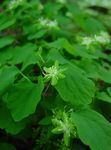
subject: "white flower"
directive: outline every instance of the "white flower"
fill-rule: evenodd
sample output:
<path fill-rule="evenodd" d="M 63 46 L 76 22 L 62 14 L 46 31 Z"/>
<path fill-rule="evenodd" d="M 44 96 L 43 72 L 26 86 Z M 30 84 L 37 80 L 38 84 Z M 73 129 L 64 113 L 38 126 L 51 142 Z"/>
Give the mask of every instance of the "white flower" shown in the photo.
<path fill-rule="evenodd" d="M 88 49 L 91 45 L 95 44 L 98 44 L 105 45 L 109 43 L 110 43 L 110 37 L 108 33 L 103 31 L 102 31 L 98 34 L 93 35 L 95 36 L 86 37 L 82 37 L 82 39 L 81 44 L 86 46 Z"/>
<path fill-rule="evenodd" d="M 105 44 L 111 43 L 110 42 L 110 37 L 107 32 L 102 32 L 104 31 L 100 32 L 100 34 L 98 35 L 94 35 L 95 41 L 99 43 L 104 45 Z"/>
<path fill-rule="evenodd" d="M 61 69 L 59 66 L 58 62 L 56 61 L 54 65 L 48 68 L 44 67 L 44 71 L 45 71 L 44 75 L 45 75 L 44 79 L 47 81 L 51 80 L 51 85 L 56 85 L 58 81 L 58 79 L 63 78 L 66 76 L 62 73 L 67 69 Z"/>
<path fill-rule="evenodd" d="M 64 143 L 65 145 L 69 145 L 69 142 L 71 137 L 75 137 L 77 136 L 77 132 L 76 127 L 72 121 L 71 114 L 68 112 L 63 111 L 59 110 L 54 114 L 52 121 L 53 125 L 54 125 L 54 129 L 51 131 L 55 134 L 59 134 L 63 133 L 63 137 Z"/>
<path fill-rule="evenodd" d="M 58 28 L 58 24 L 56 20 L 54 20 L 44 19 L 43 17 L 38 20 L 39 22 L 42 27 L 54 28 Z"/>
<path fill-rule="evenodd" d="M 42 16 L 41 18 L 38 19 L 40 20 L 38 20 L 41 26 L 46 26 L 46 25 L 48 22 L 48 20 L 43 18 Z"/>
<path fill-rule="evenodd" d="M 58 26 L 58 24 L 56 20 L 53 21 L 49 20 L 49 23 L 48 21 L 47 25 L 49 28 L 53 28 Z"/>
<path fill-rule="evenodd" d="M 84 45 L 88 46 L 87 47 L 88 49 L 90 45 L 94 42 L 93 38 L 89 37 L 83 37 L 81 44 Z"/>

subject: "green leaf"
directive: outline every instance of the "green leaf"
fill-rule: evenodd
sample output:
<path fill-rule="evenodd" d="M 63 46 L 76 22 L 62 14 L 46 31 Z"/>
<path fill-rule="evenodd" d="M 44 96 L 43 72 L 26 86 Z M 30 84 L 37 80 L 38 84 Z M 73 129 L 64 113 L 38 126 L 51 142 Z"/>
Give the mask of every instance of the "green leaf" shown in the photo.
<path fill-rule="evenodd" d="M 59 49 L 63 48 L 70 54 L 75 55 L 73 56 L 78 56 L 78 53 L 74 47 L 69 43 L 67 39 L 63 38 L 59 38 L 59 39 L 49 44 L 50 47 L 57 48 Z"/>
<path fill-rule="evenodd" d="M 58 92 L 63 99 L 64 100 L 68 102 L 70 102 L 75 105 L 83 105 L 90 104 L 92 102 L 92 98 L 94 95 L 94 85 L 92 81 L 87 78 L 82 74 L 81 70 L 74 65 L 72 64 L 68 64 L 63 67 L 68 69 L 64 72 L 65 77 L 64 79 L 60 79 L 58 82 L 58 83 L 55 87 Z"/>
<path fill-rule="evenodd" d="M 10 86 L 13 82 L 15 78 L 15 76 L 19 73 L 17 68 L 15 67 L 6 67 L 2 68 L 2 69 L 0 73 L 0 95 L 2 95 Z"/>
<path fill-rule="evenodd" d="M 28 40 L 37 39 L 43 37 L 47 31 L 48 30 L 42 29 L 44 30 L 41 30 L 28 36 Z"/>
<path fill-rule="evenodd" d="M 85 144 L 90 146 L 91 150 L 106 150 L 104 149 L 110 150 L 111 148 L 111 124 L 100 114 L 95 111 L 94 111 L 90 109 L 86 109 L 72 113 L 72 119 L 74 123 L 77 128 L 77 132 L 79 136 L 79 137 L 83 142 Z"/>
<path fill-rule="evenodd" d="M 25 120 L 24 120 L 20 122 L 15 122 L 12 117 L 8 109 L 3 105 L 4 106 L 0 107 L 0 127 L 1 129 L 5 129 L 7 133 L 16 134 L 18 134 L 21 130 L 25 128 L 26 122 Z"/>
<path fill-rule="evenodd" d="M 109 96 L 111 96 L 111 88 L 109 86 L 107 89 Z"/>
<path fill-rule="evenodd" d="M 81 61 L 81 65 L 82 67 L 86 72 L 88 76 L 89 77 L 93 78 L 97 80 L 99 79 L 102 80 L 107 83 L 111 83 L 111 69 L 107 69 L 99 64 L 99 63 L 93 61 L 91 62 L 86 60 L 86 63 L 85 61 Z"/>
<path fill-rule="evenodd" d="M 52 116 L 47 116 L 49 117 L 46 117 L 39 121 L 39 125 L 47 125 L 52 124 Z"/>
<path fill-rule="evenodd" d="M 24 118 L 25 118 L 31 114 L 33 114 L 35 112 L 37 104 L 39 103 L 41 97 L 42 91 L 44 87 L 42 78 L 40 77 L 39 76 L 38 83 L 39 84 L 35 84 L 27 81 L 20 82 L 14 85 L 10 91 L 5 99 L 4 99 L 7 104 L 7 106 L 10 110 L 13 118 L 15 121 L 19 121 L 23 119 Z"/>
<path fill-rule="evenodd" d="M 96 97 L 100 100 L 111 103 L 111 97 L 105 92 L 100 92 L 98 93 L 97 93 Z"/>
<path fill-rule="evenodd" d="M 47 56 L 47 60 L 49 61 L 53 60 L 51 61 L 57 61 L 58 59 L 58 62 L 62 63 L 60 64 L 64 64 L 68 61 L 61 55 L 60 51 L 54 48 L 52 48 L 49 52 Z"/>
<path fill-rule="evenodd" d="M 47 5 L 44 6 L 44 10 L 47 15 L 53 16 L 58 13 L 59 9 L 61 9 L 62 5 L 61 5 L 57 3 L 52 4 L 54 3 L 53 2 L 49 2 L 45 4 Z"/>
<path fill-rule="evenodd" d="M 102 23 L 103 22 L 101 22 L 98 20 L 94 18 L 90 17 L 88 17 L 88 18 L 84 20 L 84 27 L 85 25 L 84 29 L 89 33 L 92 33 L 93 34 L 104 30 L 105 32 L 105 28 Z M 92 24 L 93 24 L 93 25 L 92 26 Z"/>
<path fill-rule="evenodd" d="M 102 67 L 99 67 L 98 69 L 98 73 L 100 77 L 100 79 L 106 82 L 107 83 L 111 83 L 111 70 L 108 70 Z"/>
<path fill-rule="evenodd" d="M 6 36 L 2 38 L 0 38 L 0 48 L 2 48 L 10 44 L 14 41 L 14 38 L 11 36 Z"/>
<path fill-rule="evenodd" d="M 15 23 L 16 19 L 14 18 L 9 17 L 8 19 L 5 15 L 2 17 L 2 20 L 0 20 L 0 31 L 1 31 L 11 26 Z"/>
<path fill-rule="evenodd" d="M 37 46 L 36 45 L 31 43 L 28 43 L 23 46 L 19 46 L 6 49 L 2 52 L 1 50 L 0 55 L 1 56 L 0 59 L 1 64 L 3 64 L 7 62 L 14 65 L 16 64 L 23 63 L 23 66 L 24 68 L 30 64 L 34 64 L 37 63 L 36 53 L 35 51 L 37 50 Z"/>
<path fill-rule="evenodd" d="M 35 44 L 29 43 L 21 47 L 17 47 L 9 50 L 10 52 L 9 53 L 13 52 L 12 53 L 12 57 L 13 57 L 11 61 L 14 65 L 15 64 L 19 63 L 24 62 L 29 58 L 29 60 L 31 55 L 32 57 L 32 55 L 37 48 L 37 46 Z"/>
<path fill-rule="evenodd" d="M 102 23 L 98 20 L 90 16 L 87 16 L 84 10 L 79 8 L 80 7 L 74 4 L 69 4 L 68 7 L 69 11 L 72 13 L 74 21 L 78 24 L 76 25 L 79 25 L 85 32 L 93 34 L 102 30 L 105 30 L 105 28 Z"/>
<path fill-rule="evenodd" d="M 86 51 L 88 50 L 84 47 L 76 44 L 72 45 L 69 43 L 67 39 L 63 38 L 59 38 L 59 39 L 49 44 L 49 46 L 53 48 L 64 49 L 70 54 L 74 56 L 80 56 L 86 58 L 90 58 L 97 59 L 98 57 L 91 54 Z"/>
<path fill-rule="evenodd" d="M 3 150 L 16 150 L 16 149 L 13 145 L 6 143 L 0 143 L 0 149 Z"/>
<path fill-rule="evenodd" d="M 75 44 L 73 47 L 77 50 L 79 56 L 84 57 L 82 58 L 87 58 L 92 59 L 90 58 L 94 59 L 97 59 L 98 57 L 93 54 L 89 53 L 88 53 L 87 49 L 83 46 Z"/>

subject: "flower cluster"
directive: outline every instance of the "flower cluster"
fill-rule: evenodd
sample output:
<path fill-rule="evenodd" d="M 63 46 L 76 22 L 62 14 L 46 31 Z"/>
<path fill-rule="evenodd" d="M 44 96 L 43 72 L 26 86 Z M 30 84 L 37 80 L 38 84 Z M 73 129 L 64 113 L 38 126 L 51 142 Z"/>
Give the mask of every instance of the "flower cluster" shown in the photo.
<path fill-rule="evenodd" d="M 69 143 L 71 136 L 76 137 L 76 128 L 73 123 L 71 118 L 70 111 L 69 112 L 61 111 L 62 110 L 55 112 L 54 116 L 53 117 L 52 122 L 55 127 L 52 131 L 52 132 L 56 134 L 60 134 L 63 133 L 63 136 L 64 144 L 68 146 L 69 144 Z"/>
<path fill-rule="evenodd" d="M 83 37 L 81 43 L 81 44 L 86 46 L 88 48 L 93 44 L 97 43 L 102 45 L 106 45 L 110 43 L 110 37 L 107 32 L 102 31 L 98 34 L 93 35 L 95 36 L 89 37 Z"/>
<path fill-rule="evenodd" d="M 58 81 L 59 78 L 63 78 L 66 76 L 62 73 L 67 69 L 60 69 L 58 62 L 56 61 L 54 65 L 48 68 L 44 67 L 44 71 L 45 71 L 44 75 L 45 75 L 44 79 L 47 81 L 51 80 L 51 85 L 56 85 Z"/>
<path fill-rule="evenodd" d="M 46 19 L 42 17 L 41 18 L 40 17 L 38 21 L 39 23 L 42 27 L 54 28 L 58 28 L 58 24 L 56 20 L 52 20 Z"/>
<path fill-rule="evenodd" d="M 93 38 L 89 37 L 83 37 L 82 40 L 81 44 L 86 46 L 88 49 L 90 45 L 94 42 Z"/>
<path fill-rule="evenodd" d="M 100 32 L 100 34 L 98 35 L 94 35 L 94 37 L 95 41 L 96 41 L 101 44 L 105 45 L 109 43 L 110 43 L 110 37 L 107 32 L 102 32 L 104 31 Z"/>

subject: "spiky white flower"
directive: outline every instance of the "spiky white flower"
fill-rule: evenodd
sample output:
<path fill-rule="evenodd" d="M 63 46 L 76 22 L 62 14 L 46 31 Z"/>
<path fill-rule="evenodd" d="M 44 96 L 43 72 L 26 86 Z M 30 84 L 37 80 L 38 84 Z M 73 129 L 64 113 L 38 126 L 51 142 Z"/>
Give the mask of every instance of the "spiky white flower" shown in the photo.
<path fill-rule="evenodd" d="M 50 28 L 54 28 L 58 26 L 58 24 L 56 20 L 51 21 L 50 19 L 48 23 L 47 24 L 47 26 Z"/>
<path fill-rule="evenodd" d="M 71 136 L 74 137 L 76 137 L 77 133 L 76 132 L 76 128 L 72 120 L 71 115 L 69 112 L 62 111 L 60 110 L 61 111 L 58 110 L 54 115 L 52 121 L 52 122 L 55 127 L 52 131 L 52 132 L 56 134 L 60 134 L 63 133 L 63 136 L 64 144 L 68 146 L 69 144 L 69 143 Z"/>
<path fill-rule="evenodd" d="M 42 17 L 40 18 L 38 19 L 40 20 L 38 20 L 40 24 L 42 27 L 53 28 L 58 28 L 58 24 L 56 20 L 52 20 L 46 19 Z"/>
<path fill-rule="evenodd" d="M 41 19 L 40 17 L 38 21 L 41 26 L 45 27 L 48 22 L 48 20 L 43 18 L 42 16 Z"/>
<path fill-rule="evenodd" d="M 44 71 L 45 71 L 44 75 L 45 75 L 44 79 L 47 81 L 51 80 L 51 84 L 54 85 L 56 85 L 58 81 L 58 79 L 63 78 L 66 76 L 62 73 L 67 69 L 61 69 L 59 66 L 58 62 L 56 61 L 54 65 L 48 68 L 44 67 Z"/>
<path fill-rule="evenodd" d="M 95 41 L 99 43 L 104 45 L 105 44 L 111 43 L 110 42 L 110 37 L 107 32 L 101 31 L 100 34 L 96 35 L 94 35 Z"/>
<path fill-rule="evenodd" d="M 87 45 L 86 46 L 88 49 L 89 47 L 94 41 L 92 37 L 83 37 L 81 44 L 83 45 Z"/>

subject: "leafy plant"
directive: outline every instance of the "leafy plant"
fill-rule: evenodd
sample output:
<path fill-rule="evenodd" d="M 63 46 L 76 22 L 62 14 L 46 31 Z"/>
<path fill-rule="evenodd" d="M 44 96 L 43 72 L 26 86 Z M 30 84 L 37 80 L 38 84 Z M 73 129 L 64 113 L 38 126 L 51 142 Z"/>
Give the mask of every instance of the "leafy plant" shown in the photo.
<path fill-rule="evenodd" d="M 110 2 L 103 1 L 99 4 L 98 0 L 91 2 L 87 0 L 81 1 L 82 0 L 75 1 L 61 0 L 42 2 L 38 0 L 13 0 L 9 1 L 4 1 L 0 7 L 0 90 L 0 132 L 1 136 L 0 141 L 0 149 L 5 150 L 23 149 L 36 150 L 44 149 L 47 150 L 53 149 L 64 150 L 89 150 L 111 150 L 111 94 L 111 44 L 110 31 L 111 20 L 110 15 L 111 11 Z"/>

